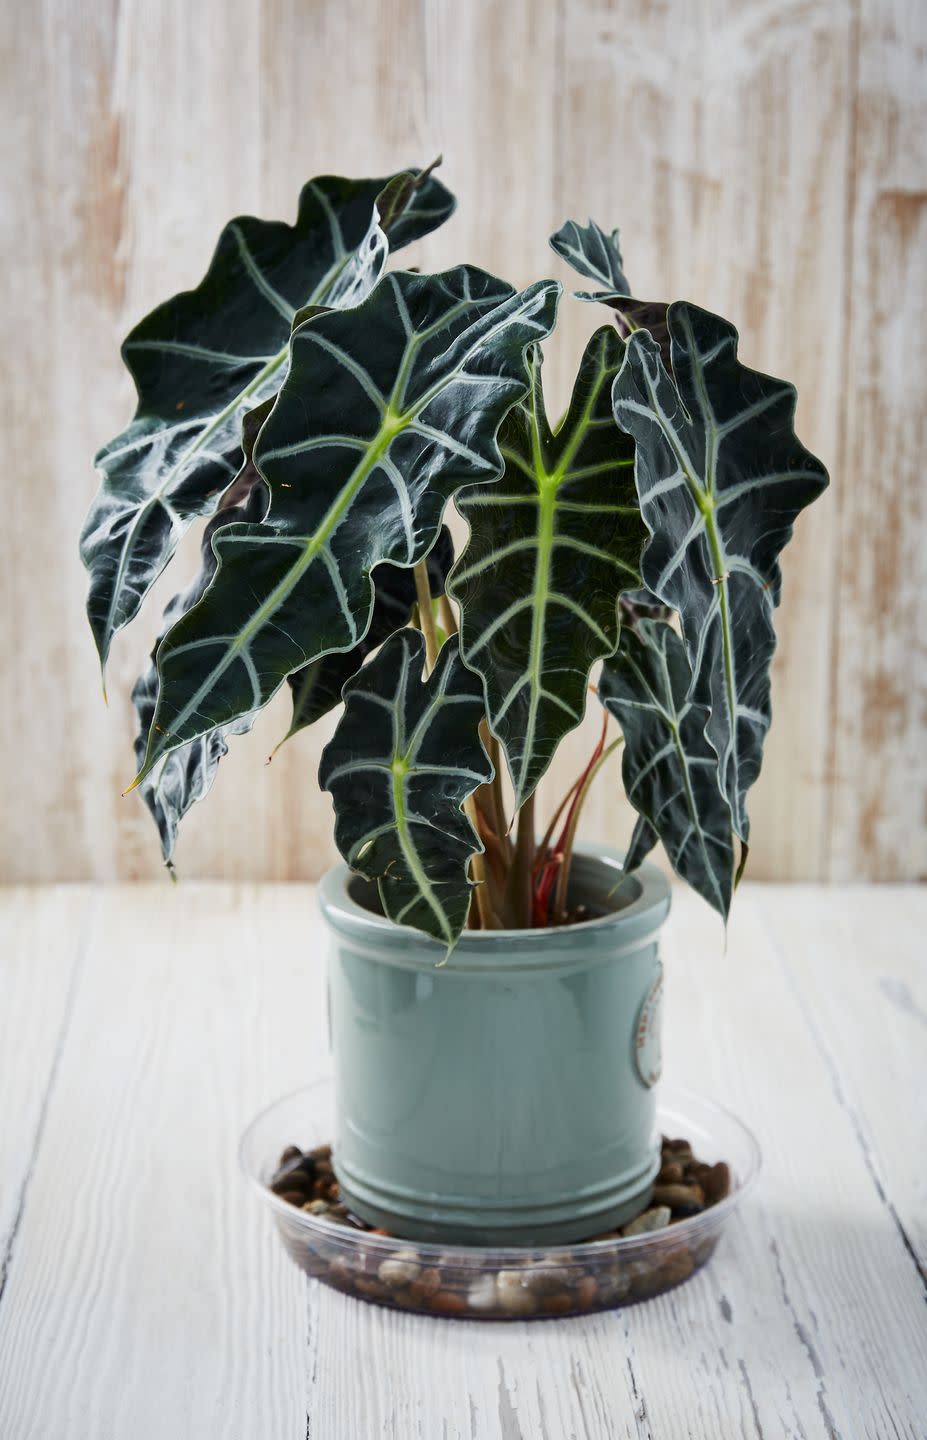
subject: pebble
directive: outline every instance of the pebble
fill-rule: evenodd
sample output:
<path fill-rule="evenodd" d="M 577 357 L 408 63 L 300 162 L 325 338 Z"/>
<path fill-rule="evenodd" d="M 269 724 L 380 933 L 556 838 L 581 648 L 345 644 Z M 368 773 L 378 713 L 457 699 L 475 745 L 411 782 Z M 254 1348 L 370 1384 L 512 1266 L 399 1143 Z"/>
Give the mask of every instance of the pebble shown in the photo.
<path fill-rule="evenodd" d="M 492 1273 L 483 1274 L 469 1287 L 467 1295 L 467 1302 L 470 1309 L 482 1313 L 490 1311 L 496 1308 L 498 1297 L 497 1298 L 496 1278 Z"/>
<path fill-rule="evenodd" d="M 423 1271 L 414 1250 L 403 1250 L 397 1252 L 395 1256 L 385 1260 L 379 1265 L 378 1272 L 379 1279 L 389 1286 L 395 1288 L 403 1287 L 418 1279 Z"/>
<path fill-rule="evenodd" d="M 422 1300 L 432 1295 L 442 1288 L 443 1280 L 441 1271 L 435 1267 L 430 1267 L 423 1270 L 417 1280 L 411 1283 L 409 1287 L 409 1293 L 417 1299 Z"/>
<path fill-rule="evenodd" d="M 546 1295 L 562 1289 L 564 1284 L 564 1275 L 562 1269 L 547 1265 L 526 1267 L 524 1271 L 511 1272 L 524 1277 L 522 1283 L 528 1286 L 532 1292 L 538 1295 Z"/>
<path fill-rule="evenodd" d="M 716 1204 L 730 1193 L 731 1182 L 730 1168 L 726 1162 L 721 1161 L 712 1166 L 704 1181 L 704 1192 L 709 1205 Z"/>
<path fill-rule="evenodd" d="M 669 1207 L 662 1205 L 647 1210 L 624 1226 L 621 1233 L 626 1238 L 641 1235 L 664 1228 L 669 1225 L 671 1218 L 671 1211 Z"/>
<path fill-rule="evenodd" d="M 581 1309 L 591 1309 L 598 1298 L 599 1292 L 598 1282 L 593 1275 L 583 1275 L 576 1284 L 573 1291 L 577 1302 Z"/>
<path fill-rule="evenodd" d="M 466 1313 L 468 1307 L 466 1297 L 452 1291 L 442 1290 L 434 1294 L 430 1300 L 430 1308 L 438 1313 L 451 1314 L 461 1314 Z"/>
<path fill-rule="evenodd" d="M 691 1185 L 677 1184 L 663 1185 L 657 1184 L 653 1193 L 653 1201 L 656 1206 L 667 1207 L 677 1216 L 684 1217 L 701 1212 L 704 1208 L 705 1198 L 703 1190 L 696 1184 Z"/>
<path fill-rule="evenodd" d="M 510 1314 L 532 1314 L 537 1307 L 535 1298 L 524 1270 L 500 1270 L 496 1279 L 496 1288 L 500 1307 Z"/>
<path fill-rule="evenodd" d="M 570 1313 L 575 1307 L 575 1302 L 570 1292 L 562 1291 L 544 1297 L 541 1303 L 541 1308 L 545 1313 L 565 1315 Z"/>
<path fill-rule="evenodd" d="M 679 1241 L 660 1241 L 652 1255 L 632 1246 L 627 1257 L 618 1250 L 602 1259 L 585 1250 L 585 1241 L 539 1253 L 538 1259 L 494 1272 L 481 1272 L 468 1262 L 466 1247 L 440 1253 L 437 1264 L 426 1267 L 422 1253 L 410 1242 L 384 1256 L 356 1249 L 345 1228 L 395 1239 L 388 1229 L 370 1227 L 343 1204 L 331 1160 L 331 1147 L 323 1144 L 306 1153 L 291 1145 L 284 1151 L 269 1187 L 286 1202 L 332 1224 L 331 1240 L 323 1239 L 320 1226 L 306 1241 L 299 1261 L 312 1274 L 348 1293 L 406 1309 L 453 1316 L 558 1316 L 598 1310 L 658 1294 L 685 1280 L 711 1256 L 719 1238 L 716 1230 L 693 1234 L 675 1225 L 710 1208 L 731 1193 L 731 1171 L 723 1160 L 709 1166 L 695 1158 L 687 1139 L 663 1139 L 660 1170 L 649 1207 L 621 1228 L 591 1237 L 596 1241 L 645 1236 L 668 1229 Z"/>

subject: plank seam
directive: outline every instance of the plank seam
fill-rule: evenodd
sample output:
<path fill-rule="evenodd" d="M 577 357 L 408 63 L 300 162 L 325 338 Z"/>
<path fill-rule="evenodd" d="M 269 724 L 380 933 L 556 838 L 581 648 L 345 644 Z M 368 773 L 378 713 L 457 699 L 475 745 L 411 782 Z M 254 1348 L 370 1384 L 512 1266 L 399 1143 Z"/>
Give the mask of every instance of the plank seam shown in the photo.
<path fill-rule="evenodd" d="M 89 945 L 90 934 L 100 906 L 100 895 L 97 891 L 92 907 L 83 922 L 69 978 L 63 1011 L 45 1089 L 40 1106 L 31 1152 L 21 1185 L 17 1204 L 0 1267 L 0 1307 L 3 1300 L 13 1260 L 17 1237 L 24 1216 L 29 1190 L 41 1147 L 48 1113 L 67 1036 L 70 1029 L 79 981 L 82 977 Z"/>

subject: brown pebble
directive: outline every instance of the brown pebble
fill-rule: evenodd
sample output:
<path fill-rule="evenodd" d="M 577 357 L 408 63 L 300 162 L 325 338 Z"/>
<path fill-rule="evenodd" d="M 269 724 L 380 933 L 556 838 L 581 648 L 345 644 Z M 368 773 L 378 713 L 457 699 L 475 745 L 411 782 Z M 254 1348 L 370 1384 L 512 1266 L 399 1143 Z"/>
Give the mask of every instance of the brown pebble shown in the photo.
<path fill-rule="evenodd" d="M 658 1271 L 659 1276 L 666 1288 L 680 1284 L 690 1276 L 695 1268 L 695 1261 L 691 1253 L 684 1246 L 667 1252 L 660 1258 Z"/>
<path fill-rule="evenodd" d="M 594 1305 L 598 1297 L 598 1283 L 593 1275 L 583 1275 L 574 1287 L 574 1294 L 578 1306 L 583 1309 L 589 1309 Z"/>
<path fill-rule="evenodd" d="M 306 1201 L 306 1196 L 303 1191 L 290 1189 L 279 1194 L 279 1197 L 286 1202 L 297 1207 L 302 1207 Z"/>
<path fill-rule="evenodd" d="M 272 1191 L 277 1194 L 282 1194 L 286 1191 L 299 1190 L 304 1192 L 304 1198 L 308 1191 L 308 1183 L 304 1174 L 298 1169 L 290 1168 L 281 1175 L 275 1177 L 271 1184 Z"/>
<path fill-rule="evenodd" d="M 731 1180 L 730 1169 L 726 1162 L 720 1161 L 711 1168 L 704 1182 L 706 1198 L 709 1204 L 715 1204 L 726 1197 L 730 1191 Z"/>
<path fill-rule="evenodd" d="M 674 1158 L 678 1158 L 682 1157 L 691 1158 L 692 1154 L 690 1142 L 684 1138 L 670 1139 L 664 1137 L 662 1148 L 664 1152 L 670 1152 L 670 1156 Z"/>
<path fill-rule="evenodd" d="M 325 1144 L 314 1147 L 307 1154 L 308 1158 L 314 1161 L 325 1160 L 331 1160 L 332 1148 L 330 1144 Z"/>
<path fill-rule="evenodd" d="M 682 1182 L 684 1173 L 682 1165 L 676 1161 L 670 1161 L 662 1166 L 657 1178 L 657 1183 L 662 1184 L 677 1184 Z"/>
<path fill-rule="evenodd" d="M 461 1314 L 466 1312 L 468 1307 L 466 1300 L 463 1296 L 452 1291 L 444 1290 L 439 1290 L 430 1297 L 430 1308 L 438 1313 L 449 1314 Z"/>
<path fill-rule="evenodd" d="M 299 1147 L 291 1145 L 284 1150 L 281 1155 L 279 1164 L 279 1168 L 287 1166 L 294 1161 L 298 1161 L 302 1159 L 302 1153 Z"/>
<path fill-rule="evenodd" d="M 641 1213 L 623 1227 L 622 1234 L 625 1238 L 639 1237 L 653 1231 L 663 1229 L 669 1225 L 671 1217 L 671 1212 L 669 1208 L 664 1206 L 656 1206 Z"/>
<path fill-rule="evenodd" d="M 705 1201 L 704 1191 L 697 1185 L 656 1185 L 653 1194 L 653 1205 L 658 1206 L 668 1206 L 676 1216 L 687 1216 L 699 1213 L 704 1209 Z"/>
<path fill-rule="evenodd" d="M 389 1294 L 387 1287 L 378 1279 L 363 1275 L 356 1275 L 354 1282 L 355 1287 L 358 1292 L 370 1298 L 385 1299 Z"/>
<path fill-rule="evenodd" d="M 442 1288 L 442 1274 L 436 1267 L 430 1267 L 422 1271 L 421 1275 L 408 1286 L 408 1293 L 419 1301 L 423 1300 L 434 1294 Z"/>
<path fill-rule="evenodd" d="M 545 1313 L 554 1314 L 568 1314 L 574 1307 L 574 1300 L 568 1292 L 559 1292 L 544 1297 L 541 1303 L 541 1308 Z"/>

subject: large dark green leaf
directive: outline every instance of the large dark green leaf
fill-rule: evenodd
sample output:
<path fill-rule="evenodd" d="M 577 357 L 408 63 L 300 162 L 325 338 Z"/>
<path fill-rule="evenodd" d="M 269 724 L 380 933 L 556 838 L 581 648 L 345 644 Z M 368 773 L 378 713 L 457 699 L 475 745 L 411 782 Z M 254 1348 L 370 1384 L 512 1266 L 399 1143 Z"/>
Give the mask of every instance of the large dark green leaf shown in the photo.
<path fill-rule="evenodd" d="M 623 590 L 636 590 L 640 583 L 640 555 L 646 536 L 633 483 L 633 445 L 613 422 L 610 388 L 623 358 L 624 344 L 612 328 L 605 326 L 592 337 L 583 356 L 569 410 L 556 432 L 551 430 L 544 408 L 538 351 L 533 360 L 533 383 L 527 399 L 508 414 L 499 436 L 506 469 L 501 483 L 468 487 L 456 500 L 470 527 L 470 540 L 450 577 L 449 591 L 461 604 L 461 648 L 465 660 L 485 680 L 490 726 L 504 747 L 514 781 L 516 806 L 521 806 L 545 773 L 559 740 L 582 719 L 592 664 L 615 649 L 618 638 L 617 600 Z"/>
<path fill-rule="evenodd" d="M 313 723 L 341 703 L 344 684 L 359 671 L 367 657 L 398 629 L 408 624 L 416 601 L 414 570 L 381 564 L 372 573 L 375 595 L 370 626 L 363 640 L 350 651 L 331 653 L 287 677 L 293 701 L 292 721 L 284 740 Z M 443 594 L 447 574 L 453 562 L 453 548 L 449 530 L 442 528 L 437 541 L 426 560 L 432 596 Z"/>
<path fill-rule="evenodd" d="M 242 443 L 245 459 L 240 473 L 222 496 L 217 511 L 205 528 L 201 548 L 201 567 L 190 586 L 171 600 L 164 613 L 161 631 L 156 641 L 147 670 L 137 679 L 131 698 L 137 714 L 139 727 L 135 742 L 136 763 L 142 765 L 158 696 L 157 648 L 169 628 L 201 598 L 215 572 L 217 562 L 211 539 L 222 526 L 237 522 L 256 522 L 265 515 L 270 494 L 252 459 L 254 441 L 273 403 L 270 399 L 244 417 Z M 205 797 L 213 783 L 220 760 L 227 753 L 229 735 L 248 732 L 256 716 L 252 714 L 212 730 L 172 752 L 151 771 L 138 788 L 158 827 L 165 864 L 172 868 L 179 823 L 193 804 Z"/>
<path fill-rule="evenodd" d="M 770 666 L 775 646 L 773 610 L 780 597 L 781 578 L 777 557 L 791 536 L 795 518 L 828 484 L 825 468 L 798 440 L 794 430 L 795 388 L 744 366 L 736 357 L 737 331 L 727 322 L 690 304 L 675 303 L 665 311 L 673 375 L 665 367 L 658 342 L 646 331 L 635 332 L 627 342 L 626 359 L 613 388 L 615 418 L 636 442 L 636 481 L 644 518 L 651 533 L 642 564 L 643 582 L 661 601 L 679 611 L 692 676 L 691 699 L 708 709 L 706 733 L 719 759 L 719 785 L 731 808 L 734 829 L 744 843 L 750 835 L 744 797 L 759 772 L 770 715 Z"/>
<path fill-rule="evenodd" d="M 599 684 L 599 698 L 621 726 L 625 742 L 622 763 L 625 790 L 639 817 L 625 861 L 626 870 L 635 870 L 660 838 L 676 872 L 727 919 L 732 894 L 734 854 L 730 809 L 718 786 L 718 759 L 705 735 L 707 710 L 688 698 L 691 676 L 683 642 L 666 622 L 641 619 L 623 626 L 617 654 L 605 661 Z"/>
<path fill-rule="evenodd" d="M 169 751 L 266 703 L 289 674 L 332 651 L 353 649 L 367 634 L 373 606 L 372 569 L 383 562 L 410 566 L 427 554 L 436 537 L 447 498 L 464 483 L 497 475 L 502 468 L 495 436 L 506 411 L 528 390 L 527 347 L 552 328 L 560 288 L 554 281 L 538 282 L 521 293 L 479 270 L 463 267 L 435 276 L 392 273 L 356 308 L 319 314 L 293 333 L 289 374 L 256 446 L 255 459 L 271 488 L 271 506 L 264 524 L 226 526 L 213 540 L 220 561 L 214 581 L 198 605 L 178 622 L 159 648 L 160 696 L 142 775 Z"/>
<path fill-rule="evenodd" d="M 405 629 L 390 637 L 377 655 L 344 687 L 345 711 L 332 740 L 323 753 L 319 775 L 321 786 L 331 792 L 336 812 L 336 844 L 350 867 L 378 884 L 384 912 L 393 922 L 410 924 L 452 947 L 466 921 L 472 888 L 467 869 L 471 856 L 482 851 L 480 840 L 461 807 L 478 786 L 492 780 L 493 768 L 478 735 L 484 700 L 479 679 L 462 664 L 455 641 L 445 643 L 432 675 L 423 683 L 425 648 L 422 634 Z"/>
<path fill-rule="evenodd" d="M 181 293 L 152 312 L 127 336 L 123 357 L 136 385 L 139 403 L 132 423 L 96 455 L 103 480 L 86 521 L 80 545 L 90 576 L 88 614 L 104 666 L 115 631 L 132 619 L 192 518 L 209 514 L 241 465 L 240 436 L 243 414 L 278 389 L 285 371 L 291 326 L 298 309 L 310 305 L 345 306 L 361 300 L 380 276 L 390 243 L 395 248 L 433 230 L 453 210 L 454 200 L 435 178 L 410 172 L 388 180 L 321 177 L 308 183 L 301 194 L 296 226 L 241 216 L 226 226 L 204 279 L 195 290 Z"/>

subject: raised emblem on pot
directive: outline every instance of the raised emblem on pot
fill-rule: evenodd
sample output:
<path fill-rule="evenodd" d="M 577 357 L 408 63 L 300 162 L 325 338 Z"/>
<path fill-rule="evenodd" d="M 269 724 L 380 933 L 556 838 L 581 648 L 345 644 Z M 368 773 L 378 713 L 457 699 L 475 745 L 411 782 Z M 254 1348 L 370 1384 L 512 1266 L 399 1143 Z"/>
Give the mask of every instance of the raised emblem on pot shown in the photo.
<path fill-rule="evenodd" d="M 663 966 L 659 963 L 657 974 L 639 1010 L 635 1031 L 635 1061 L 640 1078 L 647 1087 L 652 1087 L 659 1079 L 662 1072 L 661 1021 L 663 986 Z"/>

